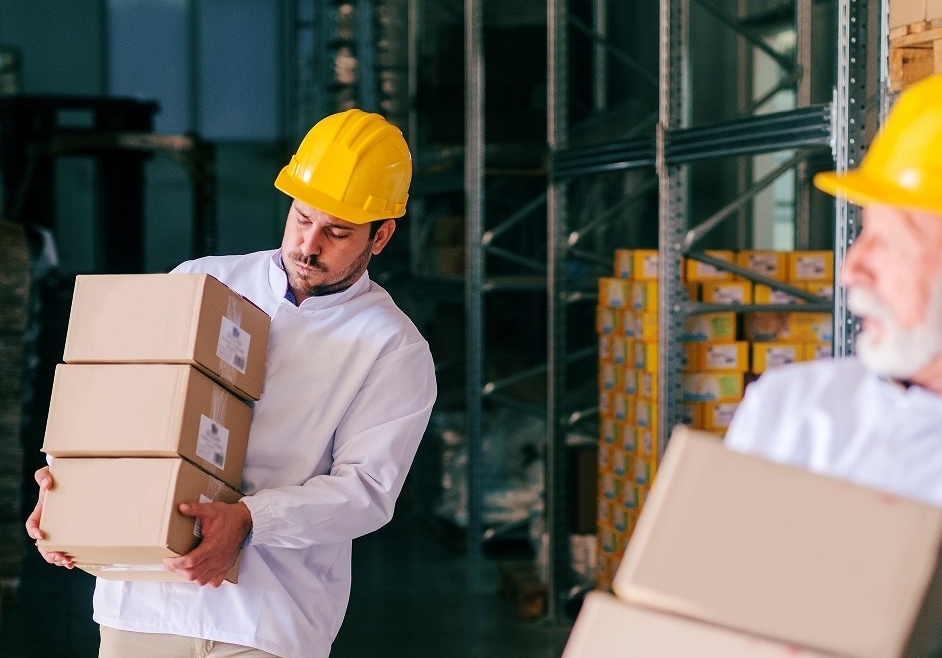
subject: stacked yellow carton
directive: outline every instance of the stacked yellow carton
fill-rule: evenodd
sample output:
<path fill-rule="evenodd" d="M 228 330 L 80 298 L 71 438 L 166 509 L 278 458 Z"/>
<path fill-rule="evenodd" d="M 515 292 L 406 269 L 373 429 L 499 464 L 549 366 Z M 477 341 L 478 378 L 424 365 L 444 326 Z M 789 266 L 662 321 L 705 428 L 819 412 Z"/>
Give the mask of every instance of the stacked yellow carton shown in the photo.
<path fill-rule="evenodd" d="M 658 250 L 616 250 L 613 276 L 600 278 L 596 325 L 599 341 L 599 403 L 600 407 L 597 586 L 608 590 L 657 470 L 658 446 Z M 684 359 L 681 388 L 685 425 L 723 436 L 749 382 L 768 368 L 831 354 L 831 313 L 786 312 L 740 313 L 726 311 L 686 316 L 682 332 Z M 831 252 L 713 251 L 707 255 L 828 298 L 833 295 L 833 257 Z M 691 258 L 683 262 L 683 277 L 689 299 L 718 304 L 794 304 L 796 299 Z"/>

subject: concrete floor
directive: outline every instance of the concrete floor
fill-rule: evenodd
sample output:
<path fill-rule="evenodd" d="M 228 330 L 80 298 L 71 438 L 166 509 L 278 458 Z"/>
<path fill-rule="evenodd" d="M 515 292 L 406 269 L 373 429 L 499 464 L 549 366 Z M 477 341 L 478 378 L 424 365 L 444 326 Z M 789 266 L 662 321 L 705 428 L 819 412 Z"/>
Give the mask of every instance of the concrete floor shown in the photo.
<path fill-rule="evenodd" d="M 354 573 L 352 597 L 345 621 L 330 658 L 432 657 L 469 658 L 555 658 L 561 654 L 572 625 L 518 619 L 509 601 L 498 595 L 498 566 L 490 558 L 474 560 L 451 551 L 426 524 L 418 522 L 407 509 L 398 512 L 395 519 L 382 530 L 354 542 Z M 98 628 L 91 620 L 92 577 L 78 570 L 67 571 L 44 564 L 28 541 L 24 540 L 25 559 L 18 599 L 5 603 L 0 620 L 0 656 L 15 658 L 91 658 L 97 656 Z"/>

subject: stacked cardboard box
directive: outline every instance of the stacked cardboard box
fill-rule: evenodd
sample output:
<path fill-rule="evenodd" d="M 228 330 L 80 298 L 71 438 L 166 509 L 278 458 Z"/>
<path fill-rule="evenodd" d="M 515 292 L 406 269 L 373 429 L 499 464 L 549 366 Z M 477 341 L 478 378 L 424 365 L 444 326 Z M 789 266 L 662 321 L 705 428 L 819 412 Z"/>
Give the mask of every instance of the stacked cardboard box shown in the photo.
<path fill-rule="evenodd" d="M 94 275 L 77 277 L 63 363 L 56 369 L 43 449 L 54 458 L 51 467 L 55 487 L 47 494 L 40 526 L 47 537 L 38 543 L 45 549 L 69 553 L 80 567 L 101 577 L 124 580 L 178 580 L 162 568 L 162 559 L 190 551 L 199 541 L 199 525 L 176 509 L 181 502 L 238 502 L 252 413 L 247 401 L 259 399 L 262 387 L 270 321 L 265 313 L 207 274 L 154 274 L 150 275 Z M 236 581 L 238 564 L 229 572 L 227 580 Z"/>
<path fill-rule="evenodd" d="M 657 470 L 658 446 L 658 251 L 621 249 L 616 250 L 613 277 L 600 278 L 596 325 L 599 341 L 599 401 L 600 405 L 597 586 L 609 588 Z M 827 356 L 831 353 L 832 322 L 830 313 L 789 312 L 739 313 L 728 311 L 685 316 L 683 323 L 684 364 L 681 379 L 681 398 L 687 426 L 724 435 L 749 382 L 767 369 L 789 363 Z M 831 252 L 813 251 L 781 252 L 708 250 L 707 255 L 825 298 L 833 297 L 833 257 Z M 758 285 L 708 264 L 690 259 L 683 262 L 683 278 L 689 299 L 718 304 L 786 304 L 800 301 L 763 285 Z"/>
<path fill-rule="evenodd" d="M 618 655 L 661 656 L 842 656 L 852 658 L 905 658 L 936 654 L 942 634 L 942 619 L 938 614 L 942 585 L 939 557 L 942 546 L 942 509 L 728 449 L 713 436 L 680 428 L 672 435 L 661 469 L 614 580 L 614 596 L 599 592 L 586 598 L 562 658 L 595 658 Z"/>
<path fill-rule="evenodd" d="M 891 0 L 889 4 L 889 82 L 891 90 L 898 92 L 931 75 L 942 72 L 942 0 Z"/>

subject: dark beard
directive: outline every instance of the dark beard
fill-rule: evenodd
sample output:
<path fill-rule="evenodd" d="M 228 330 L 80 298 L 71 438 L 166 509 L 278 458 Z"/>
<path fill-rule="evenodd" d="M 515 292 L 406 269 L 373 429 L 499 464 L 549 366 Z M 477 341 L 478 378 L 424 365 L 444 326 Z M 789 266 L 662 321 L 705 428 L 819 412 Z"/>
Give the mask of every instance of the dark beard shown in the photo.
<path fill-rule="evenodd" d="M 365 249 L 358 256 L 345 275 L 338 281 L 320 284 L 304 289 L 305 294 L 309 296 L 323 296 L 342 292 L 354 284 L 366 269 L 370 259 L 373 242 L 371 238 Z M 319 271 L 327 271 L 317 261 L 316 255 L 305 258 L 298 252 L 294 252 L 288 255 L 292 260 Z"/>

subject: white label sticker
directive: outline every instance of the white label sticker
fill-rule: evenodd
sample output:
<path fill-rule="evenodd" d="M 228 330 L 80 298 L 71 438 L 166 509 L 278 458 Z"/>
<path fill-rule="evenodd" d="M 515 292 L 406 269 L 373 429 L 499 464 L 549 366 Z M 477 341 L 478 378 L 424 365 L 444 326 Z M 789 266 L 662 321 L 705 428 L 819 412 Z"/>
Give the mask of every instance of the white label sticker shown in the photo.
<path fill-rule="evenodd" d="M 240 373 L 245 374 L 251 336 L 223 315 L 221 319 L 220 330 L 216 353 L 222 360 L 236 368 Z"/>
<path fill-rule="evenodd" d="M 193 533 L 197 538 L 202 539 L 201 526 L 201 520 L 197 516 L 195 523 Z M 201 493 L 199 501 L 201 503 L 208 503 L 215 502 L 211 498 Z"/>
<path fill-rule="evenodd" d="M 215 421 L 201 414 L 199 430 L 196 447 L 196 455 L 221 469 L 225 469 L 229 430 Z"/>
<path fill-rule="evenodd" d="M 739 353 L 737 345 L 711 345 L 707 347 L 706 358 L 706 366 L 715 369 L 726 368 L 732 368 L 737 365 Z"/>

